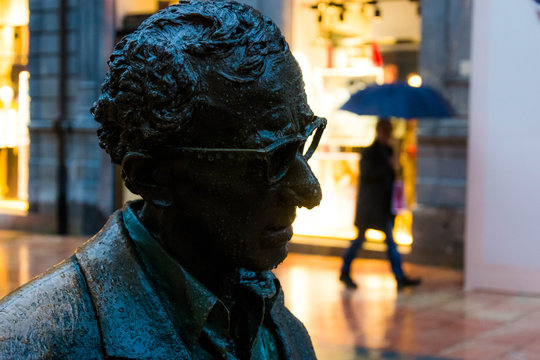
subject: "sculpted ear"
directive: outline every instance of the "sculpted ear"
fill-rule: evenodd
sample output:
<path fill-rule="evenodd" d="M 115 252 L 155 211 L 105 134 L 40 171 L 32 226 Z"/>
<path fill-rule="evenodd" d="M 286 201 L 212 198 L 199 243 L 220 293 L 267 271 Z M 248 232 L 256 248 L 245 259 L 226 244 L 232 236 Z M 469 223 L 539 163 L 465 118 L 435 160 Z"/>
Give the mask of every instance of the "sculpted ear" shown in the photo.
<path fill-rule="evenodd" d="M 131 152 L 126 154 L 122 162 L 122 177 L 127 188 L 132 192 L 139 195 L 145 200 L 150 202 L 159 207 L 167 207 L 173 205 L 173 177 L 171 165 L 147 155 L 136 152 Z"/>

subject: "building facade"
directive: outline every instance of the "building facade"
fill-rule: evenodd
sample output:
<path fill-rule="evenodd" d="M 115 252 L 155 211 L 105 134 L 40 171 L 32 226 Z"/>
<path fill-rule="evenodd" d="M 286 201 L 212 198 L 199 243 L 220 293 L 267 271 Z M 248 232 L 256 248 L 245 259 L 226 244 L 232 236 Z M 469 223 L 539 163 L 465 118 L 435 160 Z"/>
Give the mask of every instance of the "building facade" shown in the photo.
<path fill-rule="evenodd" d="M 314 243 L 315 237 L 303 237 L 303 249 L 339 253 L 355 235 L 352 220 L 360 149 L 368 144 L 373 134 L 374 118 L 362 123 L 335 111 L 341 100 L 368 82 L 383 81 L 384 71 L 375 54 L 388 64 L 396 64 L 402 73 L 396 76 L 403 79 L 410 73 L 418 71 L 426 83 L 438 89 L 451 101 L 457 113 L 455 118 L 420 122 L 417 126 L 414 199 L 402 218 L 407 256 L 410 261 L 458 266 L 463 264 L 468 93 L 471 0 L 410 1 L 404 0 L 371 2 L 359 1 L 348 7 L 330 5 L 327 1 L 287 0 L 245 0 L 271 17 L 280 26 L 303 70 L 308 94 L 316 111 L 328 117 L 332 125 L 323 139 L 319 158 L 314 158 L 313 166 L 323 184 L 326 202 L 310 221 L 307 214 L 300 213 L 296 227 L 301 233 L 331 240 Z M 115 168 L 100 147 L 95 133 L 97 126 L 89 111 L 98 94 L 106 69 L 106 61 L 118 36 L 128 32 L 150 13 L 168 5 L 170 1 L 84 0 L 29 0 L 29 46 L 28 59 L 30 107 L 28 177 L 28 210 L 0 212 L 0 225 L 4 227 L 76 234 L 92 234 L 102 226 L 107 217 L 126 197 Z M 331 91 L 334 97 L 331 104 L 322 104 L 320 98 L 329 98 L 324 91 Z M 402 124 L 400 142 L 405 142 L 407 131 L 415 131 Z M 354 139 L 344 136 L 348 129 L 359 136 Z M 373 241 L 374 256 L 378 256 L 381 247 Z M 326 223 L 327 227 L 318 229 L 313 223 Z M 327 217 L 341 208 L 339 216 Z M 407 242 L 412 233 L 413 245 Z M 363 30 L 367 35 L 360 42 Z"/>

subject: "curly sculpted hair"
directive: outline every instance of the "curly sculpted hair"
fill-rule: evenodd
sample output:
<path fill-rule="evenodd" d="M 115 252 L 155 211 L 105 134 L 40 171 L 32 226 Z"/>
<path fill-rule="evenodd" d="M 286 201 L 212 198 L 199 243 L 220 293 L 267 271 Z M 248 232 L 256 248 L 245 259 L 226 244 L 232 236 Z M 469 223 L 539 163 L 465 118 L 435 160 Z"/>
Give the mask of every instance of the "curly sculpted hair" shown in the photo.
<path fill-rule="evenodd" d="M 182 134 L 193 120 L 195 111 L 204 107 L 206 87 L 205 74 L 212 70 L 232 82 L 247 83 L 256 80 L 264 72 L 268 55 L 289 52 L 288 46 L 276 25 L 268 18 L 249 6 L 226 0 L 181 0 L 179 3 L 159 12 L 143 22 L 135 32 L 126 36 L 116 45 L 108 63 L 110 68 L 101 89 L 101 95 L 90 111 L 101 125 L 97 132 L 101 147 L 105 149 L 114 163 L 121 164 L 126 152 L 137 151 L 148 154 L 171 141 L 182 144 Z"/>

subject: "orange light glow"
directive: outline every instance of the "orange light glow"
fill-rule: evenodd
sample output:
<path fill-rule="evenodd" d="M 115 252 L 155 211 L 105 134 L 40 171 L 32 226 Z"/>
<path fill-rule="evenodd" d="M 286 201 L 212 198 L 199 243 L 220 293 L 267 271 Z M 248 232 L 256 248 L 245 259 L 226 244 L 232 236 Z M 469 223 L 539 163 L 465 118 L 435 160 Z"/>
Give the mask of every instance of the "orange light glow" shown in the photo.
<path fill-rule="evenodd" d="M 394 234 L 395 242 L 399 245 L 409 246 L 413 243 L 413 239 L 411 235 L 404 232 L 398 232 Z"/>
<path fill-rule="evenodd" d="M 377 242 L 381 242 L 385 241 L 386 237 L 385 233 L 381 231 L 373 229 L 368 229 L 365 233 L 365 237 L 367 241 Z"/>
<path fill-rule="evenodd" d="M 17 214 L 24 213 L 27 211 L 29 206 L 27 201 L 13 200 L 4 200 L 0 199 L 0 209 L 2 209 L 2 213 L 13 213 Z"/>
<path fill-rule="evenodd" d="M 413 243 L 412 228 L 412 224 L 413 218 L 411 210 L 403 210 L 396 216 L 395 221 L 394 231 L 393 233 L 395 242 L 399 245 L 405 246 L 409 246 Z"/>
<path fill-rule="evenodd" d="M 419 75 L 415 74 L 411 74 L 408 78 L 407 83 L 412 87 L 420 87 L 422 84 L 422 79 Z"/>
<path fill-rule="evenodd" d="M 0 88 L 0 101 L 2 102 L 2 106 L 7 109 L 11 108 L 11 104 L 13 99 L 14 93 L 13 89 L 9 86 L 4 86 Z"/>
<path fill-rule="evenodd" d="M 19 262 L 19 283 L 23 284 L 30 280 L 30 265 L 29 267 L 30 262 L 29 247 L 27 244 L 23 244 L 19 249 L 18 257 L 19 259 L 18 264 Z"/>

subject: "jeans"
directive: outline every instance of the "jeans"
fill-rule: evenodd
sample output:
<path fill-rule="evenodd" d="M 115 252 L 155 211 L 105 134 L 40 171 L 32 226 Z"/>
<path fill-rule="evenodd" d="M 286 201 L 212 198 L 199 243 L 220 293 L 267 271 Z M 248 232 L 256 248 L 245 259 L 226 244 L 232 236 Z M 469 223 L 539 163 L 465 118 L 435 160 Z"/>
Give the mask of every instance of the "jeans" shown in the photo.
<path fill-rule="evenodd" d="M 402 262 L 400 253 L 398 252 L 396 244 L 393 237 L 394 220 L 392 216 L 387 222 L 385 233 L 386 237 L 385 242 L 387 246 L 387 255 L 391 265 L 392 270 L 396 279 L 399 280 L 403 278 Z M 343 257 L 343 264 L 341 270 L 341 274 L 349 274 L 352 261 L 354 260 L 359 249 L 365 240 L 365 232 L 367 228 L 361 226 L 358 230 L 358 237 L 354 240 L 352 242 L 350 246 L 345 253 Z"/>

